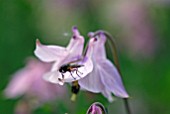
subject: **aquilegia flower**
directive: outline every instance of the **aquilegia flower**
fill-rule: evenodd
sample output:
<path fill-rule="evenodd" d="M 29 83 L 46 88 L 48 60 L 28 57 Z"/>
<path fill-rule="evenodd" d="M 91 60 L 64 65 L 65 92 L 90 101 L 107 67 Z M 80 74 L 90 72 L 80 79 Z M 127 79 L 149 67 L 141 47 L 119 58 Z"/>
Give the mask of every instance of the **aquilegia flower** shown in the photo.
<path fill-rule="evenodd" d="M 104 34 L 102 33 L 101 33 L 94 42 L 90 42 L 94 45 L 93 55 L 92 53 L 92 58 L 94 66 L 93 71 L 85 77 L 79 80 L 79 83 L 81 87 L 89 91 L 97 93 L 101 92 L 104 96 L 108 98 L 109 101 L 113 101 L 112 94 L 113 93 L 117 96 L 123 98 L 127 98 L 128 96 L 127 92 L 126 92 L 122 83 L 122 81 L 119 73 L 115 66 L 112 63 L 112 62 L 107 59 L 105 50 L 105 46 L 106 38 Z"/>
<path fill-rule="evenodd" d="M 84 38 L 80 34 L 76 27 L 73 27 L 73 36 L 69 44 L 66 48 L 58 46 L 45 46 L 43 45 L 38 41 L 36 46 L 35 55 L 43 61 L 48 62 L 55 62 L 53 66 L 53 67 L 49 73 L 45 74 L 44 78 L 48 81 L 55 83 L 63 84 L 65 82 L 72 82 L 78 80 L 81 87 L 86 90 L 96 93 L 101 93 L 106 97 L 107 97 L 109 101 L 113 101 L 112 94 L 113 93 L 117 96 L 122 98 L 126 98 L 129 97 L 124 87 L 119 73 L 115 66 L 112 63 L 112 62 L 107 59 L 105 49 L 105 45 L 106 39 L 105 34 L 102 33 L 95 36 L 92 35 L 87 45 L 87 47 L 83 53 L 84 42 Z"/>
<path fill-rule="evenodd" d="M 107 114 L 107 112 L 105 108 L 101 103 L 97 102 L 96 102 L 92 104 L 87 111 L 86 114 Z"/>
<path fill-rule="evenodd" d="M 57 85 L 44 81 L 42 78 L 43 75 L 50 70 L 51 66 L 51 64 L 44 63 L 35 59 L 31 58 L 29 58 L 25 67 L 21 69 L 13 75 L 12 79 L 7 87 L 4 92 L 5 92 L 5 96 L 9 98 L 15 98 L 24 95 L 24 97 L 30 100 L 32 99 L 36 100 L 35 99 L 39 102 L 45 102 L 54 100 L 57 98 L 62 98 L 66 91 L 66 88 L 62 87 L 62 88 L 58 85 Z"/>
<path fill-rule="evenodd" d="M 53 83 L 58 83 L 62 85 L 65 82 L 71 82 L 79 79 L 84 77 L 93 70 L 93 65 L 90 56 L 92 50 L 90 50 L 86 53 L 89 53 L 88 56 L 84 57 L 82 57 L 82 55 L 84 44 L 84 37 L 80 35 L 80 34 L 77 28 L 75 27 L 74 26 L 72 30 L 73 32 L 73 36 L 70 41 L 67 47 L 66 48 L 59 46 L 54 46 L 52 45 L 48 46 L 42 45 L 38 40 L 36 44 L 36 46 L 35 55 L 41 60 L 45 62 L 55 62 L 51 70 L 52 71 L 44 75 L 45 80 L 46 80 Z"/>

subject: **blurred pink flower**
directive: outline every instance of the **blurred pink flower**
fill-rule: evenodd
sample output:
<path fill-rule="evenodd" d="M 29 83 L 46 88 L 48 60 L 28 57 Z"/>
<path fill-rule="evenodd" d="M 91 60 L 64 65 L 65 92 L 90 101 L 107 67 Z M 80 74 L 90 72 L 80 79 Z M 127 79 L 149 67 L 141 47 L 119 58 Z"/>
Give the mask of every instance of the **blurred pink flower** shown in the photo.
<path fill-rule="evenodd" d="M 80 86 L 84 89 L 95 93 L 99 93 L 101 92 L 110 102 L 113 101 L 112 94 L 113 93 L 117 96 L 123 98 L 125 98 L 129 97 L 124 87 L 119 73 L 117 70 L 117 68 L 113 65 L 111 61 L 107 59 L 105 49 L 105 45 L 106 39 L 105 35 L 101 33 L 99 37 L 95 40 L 92 40 L 95 38 L 91 38 L 89 45 L 89 46 L 93 46 L 94 48 L 92 56 L 92 60 L 94 65 L 93 71 L 85 77 L 79 80 L 79 82 Z"/>
<path fill-rule="evenodd" d="M 57 98 L 62 98 L 66 91 L 66 88 L 64 87 L 60 87 L 59 85 L 55 85 L 51 83 L 44 81 L 42 78 L 43 75 L 50 70 L 51 66 L 51 64 L 44 63 L 32 58 L 29 58 L 29 59 L 26 66 L 18 71 L 13 75 L 12 79 L 8 85 L 4 92 L 5 92 L 6 97 L 11 98 L 15 98 L 24 95 L 24 97 L 28 98 L 32 98 L 37 100 L 41 102 L 51 101 L 56 99 Z"/>
<path fill-rule="evenodd" d="M 91 59 L 87 57 L 85 57 L 80 61 L 76 62 L 76 64 L 78 64 L 82 66 L 77 70 L 81 73 L 77 74 L 77 72 L 75 72 L 69 73 L 71 72 L 66 72 L 63 70 L 58 70 L 62 67 L 66 67 L 67 69 L 67 64 L 73 61 L 76 61 L 82 58 L 82 53 L 84 45 L 84 37 L 80 35 L 79 31 L 78 31 L 77 27 L 73 27 L 72 32 L 73 30 L 73 36 L 70 41 L 67 47 L 66 48 L 59 46 L 52 46 L 54 45 L 46 46 L 39 43 L 41 42 L 37 41 L 37 43 L 35 51 L 35 55 L 41 60 L 45 62 L 55 62 L 50 72 L 45 74 L 44 77 L 44 79 L 50 82 L 54 83 L 58 83 L 62 85 L 65 83 L 63 82 L 71 82 L 79 79 L 84 77 L 93 70 L 93 65 Z M 89 51 L 88 53 L 90 53 Z"/>

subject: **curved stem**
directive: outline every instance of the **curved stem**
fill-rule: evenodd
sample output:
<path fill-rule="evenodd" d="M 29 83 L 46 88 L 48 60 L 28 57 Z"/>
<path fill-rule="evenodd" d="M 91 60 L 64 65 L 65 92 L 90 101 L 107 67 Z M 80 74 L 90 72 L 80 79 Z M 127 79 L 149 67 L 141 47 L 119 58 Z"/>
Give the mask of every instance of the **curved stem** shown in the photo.
<path fill-rule="evenodd" d="M 114 62 L 117 69 L 121 77 L 122 75 L 120 69 L 120 63 L 119 65 L 117 50 L 115 41 L 111 34 L 105 31 L 99 30 L 100 31 L 96 31 L 93 36 L 96 36 L 100 34 L 103 34 L 110 40 L 111 44 L 112 45 L 110 45 L 112 50 Z M 131 112 L 128 102 L 128 98 L 123 98 L 125 107 L 127 112 L 127 114 L 131 114 Z"/>

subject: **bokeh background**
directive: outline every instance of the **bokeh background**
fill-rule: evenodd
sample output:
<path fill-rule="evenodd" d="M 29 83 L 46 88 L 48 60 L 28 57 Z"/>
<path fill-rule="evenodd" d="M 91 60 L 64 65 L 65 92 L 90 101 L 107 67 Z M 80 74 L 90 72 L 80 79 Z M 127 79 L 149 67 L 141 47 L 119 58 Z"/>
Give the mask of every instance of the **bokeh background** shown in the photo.
<path fill-rule="evenodd" d="M 71 28 L 74 24 L 79 28 L 80 32 L 86 37 L 86 41 L 88 40 L 87 33 L 91 31 L 95 31 L 101 29 L 105 30 L 111 33 L 116 39 L 119 56 L 119 60 L 121 65 L 121 69 L 125 86 L 131 97 L 129 100 L 130 106 L 133 114 L 170 114 L 170 58 L 170 53 L 169 49 L 170 41 L 170 2 L 167 0 L 111 0 L 104 1 L 100 0 L 24 0 L 0 0 L 0 93 L 0 114 L 13 114 L 17 103 L 21 98 L 11 99 L 5 98 L 3 91 L 8 84 L 13 74 L 19 69 L 25 66 L 25 61 L 27 57 L 34 56 L 33 52 L 35 48 L 35 41 L 38 37 L 43 44 L 55 44 L 65 46 L 67 45 L 72 34 L 71 32 Z M 71 95 L 70 86 L 67 85 L 68 90 L 64 99 L 59 101 L 55 102 L 52 108 L 48 103 L 34 110 L 33 114 L 48 114 L 52 113 L 61 114 L 67 113 L 72 114 L 85 114 L 90 104 L 96 101 L 102 102 L 108 109 L 109 114 L 125 114 L 125 111 L 122 99 L 116 99 L 113 103 L 109 103 L 101 94 L 93 94 L 81 91 L 77 99 L 74 103 L 69 100 Z M 107 47 L 108 56 L 112 61 L 111 52 Z"/>

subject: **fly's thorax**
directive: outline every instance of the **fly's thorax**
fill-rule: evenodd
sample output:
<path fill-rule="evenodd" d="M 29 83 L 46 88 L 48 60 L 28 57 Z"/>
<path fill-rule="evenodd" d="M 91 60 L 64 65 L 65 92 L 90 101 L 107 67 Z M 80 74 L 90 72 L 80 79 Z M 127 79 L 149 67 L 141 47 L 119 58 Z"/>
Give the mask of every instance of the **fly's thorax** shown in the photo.
<path fill-rule="evenodd" d="M 70 66 L 69 64 L 65 64 L 63 65 L 59 68 L 59 72 L 63 73 L 67 72 Z"/>

